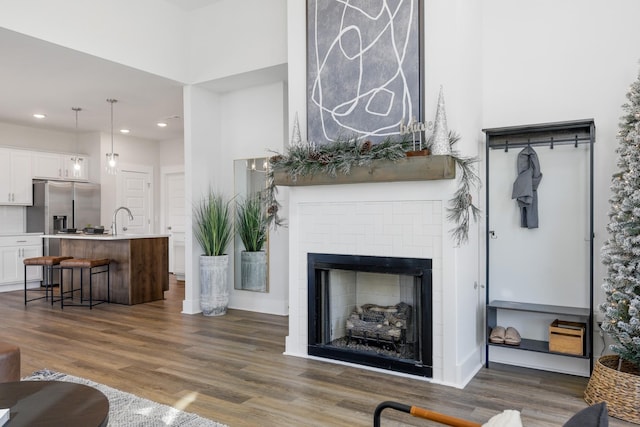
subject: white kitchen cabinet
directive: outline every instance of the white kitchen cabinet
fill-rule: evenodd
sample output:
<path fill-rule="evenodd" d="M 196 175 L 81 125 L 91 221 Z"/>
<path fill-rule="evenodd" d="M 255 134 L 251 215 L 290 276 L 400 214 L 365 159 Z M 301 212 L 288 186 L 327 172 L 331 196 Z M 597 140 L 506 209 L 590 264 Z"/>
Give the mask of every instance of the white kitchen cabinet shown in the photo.
<path fill-rule="evenodd" d="M 33 178 L 44 179 L 69 180 L 79 180 L 84 181 L 88 180 L 88 156 L 80 156 L 82 166 L 80 172 L 80 176 L 74 176 L 74 161 L 75 155 L 71 154 L 44 152 L 32 152 Z"/>
<path fill-rule="evenodd" d="M 32 205 L 32 175 L 31 152 L 24 150 L 17 150 L 0 148 L 0 204 L 5 205 Z"/>
<path fill-rule="evenodd" d="M 0 285 L 11 284 L 15 283 L 20 284 L 24 282 L 24 270 L 23 259 L 28 258 L 42 256 L 42 239 L 41 235 L 13 235 L 0 237 Z M 27 270 L 27 281 L 30 282 L 42 280 L 42 269 L 33 267 Z"/>
<path fill-rule="evenodd" d="M 12 283 L 18 281 L 19 275 L 18 273 L 21 268 L 18 263 L 20 251 L 18 247 L 11 246 L 9 247 L 0 247 L 0 283 Z"/>
<path fill-rule="evenodd" d="M 33 152 L 32 154 L 33 176 L 34 178 L 53 179 L 62 179 L 62 159 L 59 153 Z"/>

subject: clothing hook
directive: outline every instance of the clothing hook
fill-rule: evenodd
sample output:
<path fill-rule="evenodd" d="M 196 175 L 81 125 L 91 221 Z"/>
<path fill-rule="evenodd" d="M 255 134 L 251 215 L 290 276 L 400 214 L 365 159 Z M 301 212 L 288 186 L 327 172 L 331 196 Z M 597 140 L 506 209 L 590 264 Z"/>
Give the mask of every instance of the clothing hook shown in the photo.
<path fill-rule="evenodd" d="M 575 142 L 574 147 L 577 148 L 578 146 L 578 135 L 575 135 Z"/>
<path fill-rule="evenodd" d="M 509 144 L 508 140 L 506 141 L 505 142 L 505 146 L 504 151 L 505 153 L 508 152 Z"/>
<path fill-rule="evenodd" d="M 554 149 L 554 139 L 552 136 L 550 139 L 550 149 Z"/>

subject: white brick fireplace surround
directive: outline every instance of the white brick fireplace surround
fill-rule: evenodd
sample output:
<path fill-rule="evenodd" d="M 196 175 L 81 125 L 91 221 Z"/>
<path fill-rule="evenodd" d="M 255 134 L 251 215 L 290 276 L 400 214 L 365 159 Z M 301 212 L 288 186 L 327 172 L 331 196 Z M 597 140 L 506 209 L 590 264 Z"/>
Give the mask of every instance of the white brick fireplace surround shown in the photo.
<path fill-rule="evenodd" d="M 455 249 L 447 231 L 453 226 L 446 219 L 446 206 L 455 188 L 454 180 L 436 180 L 330 185 L 294 186 L 289 188 L 289 210 L 287 219 L 289 224 L 289 334 L 286 339 L 286 354 L 308 358 L 307 321 L 307 253 L 318 253 L 419 258 L 431 258 L 433 265 L 433 375 L 432 381 L 462 387 L 469 381 L 481 366 L 481 358 L 479 350 L 458 366 L 456 353 L 455 334 L 458 322 L 455 285 L 443 290 L 443 283 L 455 284 L 456 278 Z M 323 358 L 329 363 L 342 363 Z M 395 375 L 408 375 L 385 371 Z M 466 314 L 474 319 L 476 314 Z"/>

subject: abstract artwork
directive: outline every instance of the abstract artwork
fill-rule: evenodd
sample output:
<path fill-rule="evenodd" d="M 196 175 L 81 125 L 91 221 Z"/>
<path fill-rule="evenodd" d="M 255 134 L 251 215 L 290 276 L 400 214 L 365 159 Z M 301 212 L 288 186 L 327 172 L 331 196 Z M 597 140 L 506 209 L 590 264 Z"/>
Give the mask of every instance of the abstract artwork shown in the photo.
<path fill-rule="evenodd" d="M 318 144 L 354 137 L 378 142 L 400 134 L 400 126 L 414 120 L 421 121 L 421 35 L 420 0 L 307 0 L 307 132 L 309 141 Z"/>

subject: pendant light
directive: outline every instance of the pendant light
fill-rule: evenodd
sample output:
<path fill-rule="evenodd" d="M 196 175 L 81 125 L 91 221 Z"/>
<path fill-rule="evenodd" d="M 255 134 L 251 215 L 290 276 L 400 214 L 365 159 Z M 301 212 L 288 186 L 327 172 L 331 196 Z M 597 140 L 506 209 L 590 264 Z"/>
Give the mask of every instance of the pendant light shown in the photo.
<path fill-rule="evenodd" d="M 117 174 L 118 160 L 118 154 L 114 152 L 114 143 L 113 120 L 113 104 L 118 101 L 115 99 L 107 99 L 106 101 L 110 103 L 111 113 L 111 152 L 106 154 L 107 161 L 106 168 L 107 173 L 113 175 Z"/>
<path fill-rule="evenodd" d="M 72 109 L 75 113 L 75 149 L 76 153 L 72 159 L 73 165 L 73 169 L 72 173 L 74 178 L 78 178 L 82 176 L 82 163 L 83 159 L 80 157 L 78 149 L 79 144 L 78 141 L 78 112 L 83 110 L 79 107 L 72 107 Z"/>

